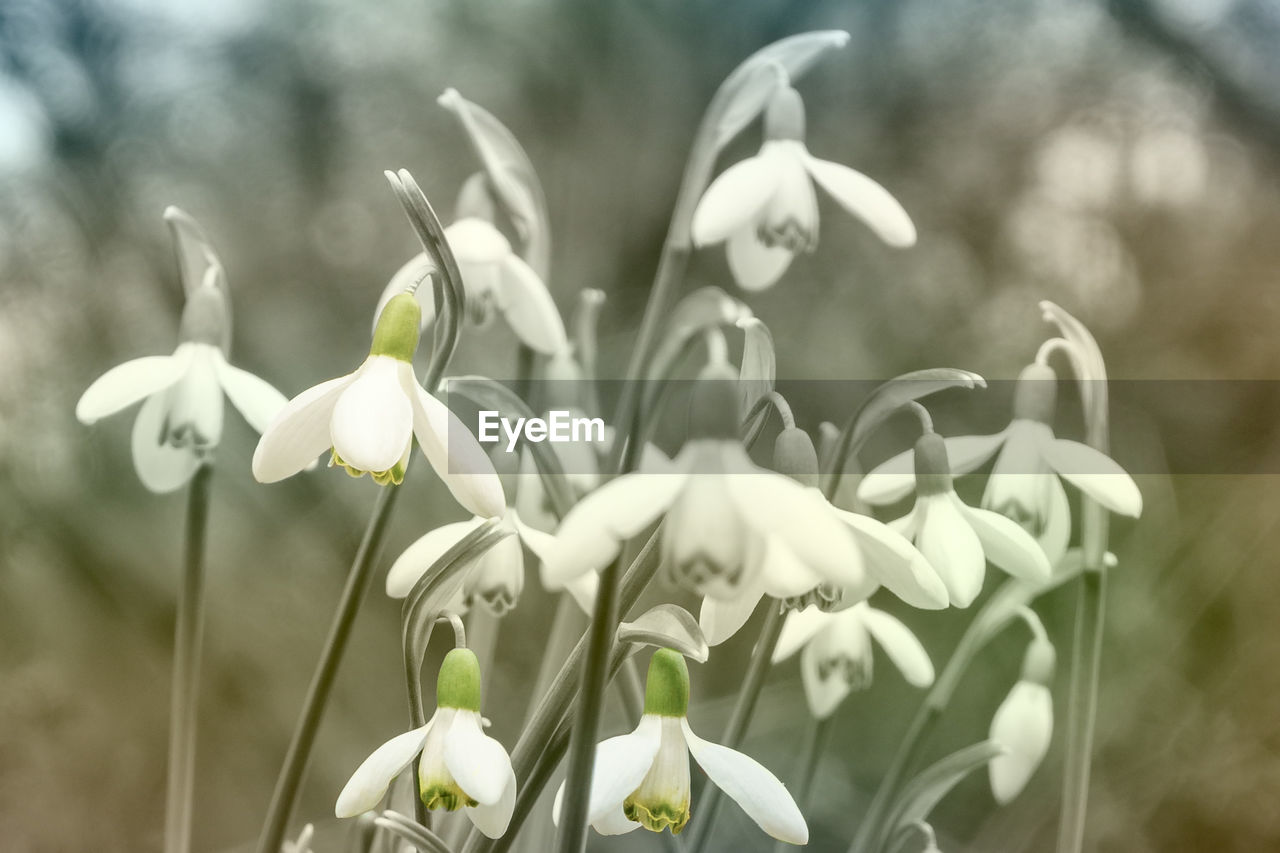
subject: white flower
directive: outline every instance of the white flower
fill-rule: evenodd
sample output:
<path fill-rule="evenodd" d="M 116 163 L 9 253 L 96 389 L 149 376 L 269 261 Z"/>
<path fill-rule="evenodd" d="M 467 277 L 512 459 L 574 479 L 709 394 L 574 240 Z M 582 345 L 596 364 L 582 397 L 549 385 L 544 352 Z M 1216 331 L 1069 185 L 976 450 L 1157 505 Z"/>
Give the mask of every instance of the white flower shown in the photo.
<path fill-rule="evenodd" d="M 760 828 L 772 837 L 793 844 L 807 844 L 809 833 L 803 816 L 783 784 L 772 773 L 746 754 L 697 738 L 687 721 L 688 675 L 683 656 L 669 649 L 661 649 L 651 658 L 643 718 L 632 733 L 607 739 L 597 746 L 588 807 L 588 822 L 602 835 L 624 834 L 642 826 L 652 831 L 680 832 L 690 817 L 690 754 L 716 786 L 734 800 Z M 563 782 L 555 799 L 553 815 L 558 825 L 564 790 Z"/>
<path fill-rule="evenodd" d="M 86 389 L 76 406 L 76 417 L 87 425 L 144 400 L 132 432 L 132 449 L 135 468 L 144 486 L 160 494 L 181 488 L 220 441 L 224 418 L 224 393 L 254 430 L 262 432 L 285 403 L 285 397 L 272 386 L 252 374 L 229 364 L 224 354 L 228 318 L 225 292 L 221 286 L 201 285 L 190 291 L 183 315 L 182 341 L 172 355 L 140 357 L 112 368 Z"/>
<path fill-rule="evenodd" d="M 411 363 L 418 336 L 418 305 L 410 294 L 399 294 L 382 312 L 369 357 L 355 372 L 308 389 L 289 402 L 264 432 L 253 458 L 253 473 L 260 482 L 275 482 L 298 472 L 326 450 L 332 449 L 332 463 L 341 465 L 355 477 L 369 471 L 380 484 L 401 483 L 416 436 L 430 464 L 463 506 L 475 514 L 490 517 L 500 515 L 506 507 L 502 487 L 490 461 L 475 438 L 447 407 L 417 383 Z"/>
<path fill-rule="evenodd" d="M 1023 370 L 1016 384 L 1013 418 L 1006 429 L 989 436 L 962 436 L 945 439 L 956 477 L 971 472 L 996 455 L 996 461 L 983 494 L 982 506 L 1011 518 L 1036 537 L 1053 565 L 1066 551 L 1071 531 L 1070 508 L 1062 480 L 1066 480 L 1113 513 L 1137 518 L 1142 512 L 1142 496 L 1132 478 L 1114 460 L 1085 444 L 1055 437 L 1051 424 L 1056 394 L 1056 374 L 1046 365 L 1033 364 Z M 911 450 L 877 467 L 861 484 L 858 495 L 873 503 L 888 503 L 906 494 L 910 487 L 910 478 L 902 476 L 913 466 Z"/>
<path fill-rule="evenodd" d="M 900 462 L 886 463 L 865 478 L 858 495 L 872 503 L 884 501 L 887 493 L 901 498 L 914 485 L 917 491 L 916 501 L 910 513 L 889 524 L 913 542 L 946 585 L 952 605 L 963 608 L 970 605 L 982 589 L 987 559 L 1015 577 L 1035 583 L 1047 581 L 1052 571 L 1047 557 L 1035 539 L 1016 523 L 996 512 L 967 506 L 956 494 L 952 484 L 948 447 L 939 436 L 931 432 L 922 436 L 916 444 L 912 460 L 915 470 L 914 478 L 903 478 Z M 905 482 L 907 488 L 901 495 L 897 491 Z M 894 491 L 885 488 L 884 483 L 893 483 Z M 958 446 L 966 451 L 971 443 Z"/>
<path fill-rule="evenodd" d="M 478 600 L 492 613 L 501 617 L 516 605 L 524 584 L 524 564 L 523 545 L 540 558 L 550 547 L 553 537 L 522 522 L 514 508 L 509 508 L 502 517 L 501 525 L 515 534 L 501 540 L 480 557 L 470 571 L 457 600 L 451 603 L 447 610 L 462 613 Z M 486 520 L 476 516 L 472 520 L 448 524 L 429 532 L 410 545 L 390 567 L 386 580 L 386 593 L 393 598 L 405 598 L 428 569 L 454 545 Z M 598 580 L 594 573 L 588 573 L 568 584 L 567 589 L 585 613 L 592 613 Z"/>
<path fill-rule="evenodd" d="M 811 251 L 816 247 L 819 215 L 813 183 L 817 183 L 848 211 L 863 220 L 881 239 L 893 247 L 908 247 L 916 241 L 916 227 L 898 202 L 878 183 L 851 168 L 811 156 L 804 143 L 804 106 L 798 94 L 790 87 L 779 90 L 767 107 L 765 117 L 765 141 L 758 155 L 731 166 L 708 187 L 692 218 L 692 239 L 698 247 L 726 241 L 728 262 L 738 284 L 753 291 L 769 287 L 781 277 L 798 251 Z"/>
<path fill-rule="evenodd" d="M 928 654 L 913 633 L 899 619 L 859 601 L 843 610 L 825 612 L 814 605 L 788 614 L 773 655 L 775 664 L 801 651 L 801 672 L 807 700 L 812 713 L 818 720 L 828 717 L 850 692 L 870 686 L 873 668 L 871 639 L 875 638 L 909 683 L 917 687 L 927 687 L 934 681 L 934 669 Z"/>
<path fill-rule="evenodd" d="M 418 757 L 418 794 L 429 810 L 441 808 L 451 812 L 464 807 L 469 820 L 486 836 L 497 839 L 506 831 L 515 804 L 516 780 L 508 754 L 498 741 L 484 734 L 480 708 L 480 670 L 474 653 L 466 649 L 453 649 L 442 664 L 437 687 L 438 708 L 426 725 L 398 736 L 378 747 L 357 769 L 339 795 L 334 811 L 338 818 L 353 817 L 376 807 L 396 777 Z"/>
<path fill-rule="evenodd" d="M 991 723 L 990 738 L 1004 748 L 1004 752 L 988 764 L 990 782 L 994 798 L 1002 805 L 1014 799 L 1024 788 L 1046 754 L 1051 741 L 1053 728 L 1053 704 L 1049 686 L 1052 680 L 1057 655 L 1052 645 L 1043 634 L 1028 645 L 1020 678 L 997 710 Z"/>
<path fill-rule="evenodd" d="M 466 318 L 474 326 L 486 326 L 499 312 L 523 344 L 544 355 L 554 355 L 569 345 L 562 319 L 546 286 L 535 272 L 513 249 L 507 238 L 487 219 L 475 215 L 457 220 L 444 231 L 458 264 L 466 299 Z M 376 310 L 376 318 L 390 298 L 411 284 L 423 280 L 435 267 L 424 253 L 412 258 L 393 275 Z M 429 288 L 422 288 L 418 298 L 422 311 L 421 327 L 425 327 L 435 316 Z"/>

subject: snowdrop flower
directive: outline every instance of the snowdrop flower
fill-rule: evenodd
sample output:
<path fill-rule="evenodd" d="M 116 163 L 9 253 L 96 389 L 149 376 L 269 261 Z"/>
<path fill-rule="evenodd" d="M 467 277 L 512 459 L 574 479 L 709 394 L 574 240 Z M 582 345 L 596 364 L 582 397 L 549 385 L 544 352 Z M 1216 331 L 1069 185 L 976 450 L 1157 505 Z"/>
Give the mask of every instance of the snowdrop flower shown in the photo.
<path fill-rule="evenodd" d="M 692 239 L 698 247 L 726 241 L 728 262 L 735 279 L 744 289 L 759 290 L 770 287 L 781 277 L 798 251 L 812 252 L 817 244 L 819 213 L 813 183 L 817 183 L 848 211 L 862 220 L 883 240 L 893 247 L 908 247 L 916 241 L 916 228 L 899 203 L 879 184 L 849 167 L 812 157 L 805 146 L 805 106 L 796 90 L 784 86 L 771 98 L 764 115 L 765 142 L 758 154 L 729 168 L 712 183 L 697 206 L 692 219 Z"/>
<path fill-rule="evenodd" d="M 449 652 L 442 663 L 437 682 L 437 710 L 425 726 L 394 737 L 374 751 L 354 773 L 336 800 L 335 815 L 340 818 L 357 816 L 376 807 L 398 775 L 418 758 L 418 794 L 429 811 L 442 808 L 451 812 L 465 807 L 468 818 L 486 837 L 499 838 L 506 831 L 514 807 L 517 784 L 508 753 L 498 741 L 484 734 L 480 712 L 481 676 L 478 660 L 470 649 L 457 648 Z"/>
<path fill-rule="evenodd" d="M 764 591 L 776 597 L 798 595 L 825 581 L 859 588 L 867 581 L 853 536 L 833 515 L 821 495 L 783 475 L 758 467 L 750 460 L 738 437 L 736 384 L 715 367 L 696 382 L 690 412 L 690 437 L 667 474 L 635 473 L 616 478 L 582 500 L 566 515 L 544 560 L 543 579 L 548 588 L 557 588 L 586 573 L 601 569 L 618 555 L 624 541 L 637 535 L 661 516 L 665 519 L 661 534 L 663 565 L 669 581 L 715 599 L 735 600 L 761 581 Z"/>
<path fill-rule="evenodd" d="M 500 313 L 522 343 L 544 356 L 562 352 L 569 345 L 563 321 L 545 284 L 538 275 L 513 249 L 509 241 L 494 224 L 494 206 L 486 188 L 484 174 L 476 174 L 467 180 L 459 196 L 456 221 L 445 229 L 445 235 L 458 263 L 466 298 L 465 311 L 468 321 L 477 328 L 486 326 Z M 422 280 L 434 270 L 433 264 L 424 253 L 412 258 L 395 273 L 384 292 L 375 314 L 376 318 L 392 297 L 413 283 Z M 434 307 L 427 292 L 419 301 L 422 311 L 421 328 L 434 318 Z"/>
<path fill-rule="evenodd" d="M 496 616 L 503 616 L 516 605 L 524 585 L 524 545 L 538 558 L 549 550 L 553 537 L 522 522 L 515 508 L 509 508 L 502 517 L 501 526 L 515 534 L 501 540 L 480 557 L 464 582 L 459 599 L 446 609 L 462 613 L 478 602 Z M 405 598 L 428 569 L 454 545 L 487 519 L 476 517 L 471 520 L 447 524 L 428 533 L 409 546 L 391 566 L 386 579 L 386 593 L 393 598 Z M 567 589 L 585 613 L 592 613 L 598 581 L 595 573 L 587 573 L 567 585 Z"/>
<path fill-rule="evenodd" d="M 982 589 L 987 559 L 1015 577 L 1035 583 L 1047 581 L 1052 571 L 1047 557 L 1034 538 L 1013 521 L 993 511 L 969 507 L 954 492 L 948 448 L 937 434 L 927 431 L 917 442 L 913 454 L 914 480 L 917 496 L 913 509 L 904 517 L 890 523 L 891 527 L 912 540 L 946 585 L 952 605 L 963 608 L 969 606 Z M 860 486 L 858 495 L 871 503 L 883 502 L 886 491 L 879 477 L 886 477 L 899 488 L 903 480 L 897 470 L 885 472 L 886 465 L 869 474 Z"/>
<path fill-rule="evenodd" d="M 1038 539 L 1052 565 L 1065 554 L 1071 531 L 1069 503 L 1061 480 L 1066 480 L 1112 512 L 1134 518 L 1141 514 L 1142 496 L 1132 478 L 1108 456 L 1082 443 L 1055 437 L 1051 424 L 1056 403 L 1056 374 L 1049 366 L 1035 362 L 1022 371 L 1016 383 L 1012 420 L 1007 428 L 993 435 L 953 437 L 945 440 L 953 465 L 952 473 L 957 476 L 974 471 L 995 455 L 996 461 L 982 497 L 982 506 L 1011 518 Z M 889 503 L 905 495 L 910 489 L 910 478 L 902 476 L 912 467 L 911 450 L 880 465 L 863 482 L 859 495 L 873 503 Z"/>
<path fill-rule="evenodd" d="M 669 827 L 673 834 L 681 832 L 690 817 L 690 753 L 713 783 L 738 804 L 761 829 L 774 838 L 792 844 L 807 844 L 809 832 L 803 816 L 783 784 L 767 769 L 743 753 L 697 738 L 686 719 L 689 694 L 688 672 L 683 656 L 670 649 L 659 649 L 650 660 L 642 720 L 632 733 L 611 738 L 597 745 L 588 810 L 588 822 L 602 835 L 618 835 L 643 827 L 657 833 Z M 558 825 L 564 783 L 556 795 L 553 814 Z"/>
<path fill-rule="evenodd" d="M 988 768 L 993 795 L 1000 805 L 1008 803 L 1022 791 L 1047 753 L 1053 730 L 1053 705 L 1050 689 L 1055 663 L 1055 651 L 1047 637 L 1039 636 L 1028 646 L 1020 678 L 995 713 L 990 727 L 990 738 L 1003 746 L 1006 750 L 990 762 Z"/>
<path fill-rule="evenodd" d="M 802 680 L 810 710 L 817 719 L 827 718 L 851 692 L 868 688 L 872 680 L 873 663 L 871 638 L 877 641 L 910 684 L 922 688 L 931 685 L 934 679 L 934 669 L 928 654 L 913 633 L 895 617 L 860 601 L 844 609 L 829 613 L 813 606 L 788 614 L 773 655 L 773 663 L 787 659 L 800 650 Z"/>
<path fill-rule="evenodd" d="M 285 403 L 285 397 L 267 382 L 229 363 L 226 356 L 230 340 L 230 309 L 223 268 L 207 247 L 208 257 L 202 281 L 183 281 L 188 295 L 182 315 L 178 346 L 172 355 L 140 357 L 114 367 L 91 384 L 76 405 L 76 417 L 87 426 L 143 400 L 132 434 L 132 455 L 139 478 L 148 489 L 157 493 L 171 492 L 183 486 L 220 442 L 224 419 L 224 393 L 254 430 L 262 432 Z M 175 208 L 167 209 L 164 218 L 199 231 L 193 220 Z"/>
<path fill-rule="evenodd" d="M 367 360 L 354 372 L 306 390 L 289 402 L 264 432 L 253 458 L 253 473 L 260 482 L 271 483 L 295 474 L 327 449 L 332 449 L 331 464 L 341 465 L 353 477 L 368 472 L 381 485 L 402 482 L 416 436 L 429 462 L 464 507 L 476 514 L 493 518 L 506 509 L 502 487 L 490 461 L 474 437 L 446 405 L 422 388 L 414 376 L 412 360 L 419 338 L 419 305 L 409 292 L 394 296 L 381 314 Z"/>
<path fill-rule="evenodd" d="M 861 583 L 847 586 L 838 596 L 846 603 L 869 598 L 882 584 L 912 606 L 928 609 L 943 609 L 950 603 L 945 585 L 920 553 L 905 537 L 874 519 L 841 510 L 830 504 L 818 490 L 818 461 L 813 442 L 804 430 L 793 427 L 782 430 L 775 443 L 774 468 L 808 489 L 818 503 L 843 523 L 851 533 L 864 567 Z M 709 644 L 716 645 L 728 639 L 746 623 L 762 598 L 767 595 L 787 599 L 787 603 L 820 599 L 830 585 L 822 583 L 796 594 L 796 586 L 815 580 L 815 573 L 786 560 L 766 560 L 760 573 L 745 584 L 741 595 L 730 599 L 704 598 L 700 614 L 700 626 Z"/>

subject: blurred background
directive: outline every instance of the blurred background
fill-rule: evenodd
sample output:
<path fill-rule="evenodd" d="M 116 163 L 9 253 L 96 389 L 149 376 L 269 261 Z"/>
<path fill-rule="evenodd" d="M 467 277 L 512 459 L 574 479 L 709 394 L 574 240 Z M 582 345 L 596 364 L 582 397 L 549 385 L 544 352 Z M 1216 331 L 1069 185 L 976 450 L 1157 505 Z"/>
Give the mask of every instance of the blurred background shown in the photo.
<path fill-rule="evenodd" d="M 550 288 L 566 313 L 580 287 L 602 288 L 604 375 L 622 375 L 697 118 L 720 80 L 754 49 L 799 30 L 844 28 L 852 38 L 798 84 L 808 104 L 810 151 L 873 175 L 902 201 L 921 231 L 916 248 L 893 252 L 826 199 L 820 245 L 770 291 L 745 297 L 778 340 L 780 376 L 811 379 L 878 378 L 945 364 L 1011 379 L 1047 334 L 1035 303 L 1052 298 L 1091 326 L 1117 379 L 1198 380 L 1213 393 L 1154 393 L 1117 412 L 1116 458 L 1140 473 L 1148 508 L 1140 524 L 1118 524 L 1090 817 L 1092 842 L 1099 851 L 1263 850 L 1280 848 L 1280 658 L 1277 496 L 1276 471 L 1280 334 L 1280 4 L 1266 0 L 853 0 L 445 2 L 305 0 L 2 0 L 0 10 L 0 845 L 9 851 L 137 851 L 160 849 L 170 660 L 183 498 L 148 494 L 128 458 L 129 415 L 84 428 L 72 416 L 78 394 L 112 364 L 173 349 L 182 297 L 161 212 L 176 203 L 203 223 L 229 271 L 235 321 L 233 360 L 291 394 L 353 368 L 367 351 L 368 319 L 384 283 L 417 246 L 381 170 L 407 166 L 443 215 L 476 162 L 454 117 L 434 101 L 450 85 L 503 120 L 527 147 L 547 190 L 555 244 Z M 247 468 L 256 436 L 231 414 L 215 480 L 195 831 L 197 850 L 233 849 L 256 837 L 295 716 L 377 487 L 329 471 L 260 487 Z M 370 749 L 405 727 L 396 606 L 376 589 L 363 613 L 316 751 L 298 814 L 319 823 L 318 853 L 340 849 L 345 828 L 325 819 L 342 784 Z M 812 809 L 813 850 L 843 850 L 919 697 L 883 659 L 873 688 L 843 705 Z M 979 773 L 944 801 L 933 819 L 944 851 L 1050 850 L 1058 808 L 1061 737 L 1025 794 L 997 810 Z M 552 603 L 533 579 L 505 627 L 485 709 L 500 740 L 515 740 Z M 930 751 L 931 757 L 985 737 L 991 715 L 1015 679 L 1026 639 L 1014 628 L 982 657 Z M 807 716 L 794 662 L 775 671 L 746 748 L 787 780 Z M 740 635 L 695 673 L 694 728 L 716 738 L 752 643 Z M 458 511 L 434 478 L 409 477 L 386 557 Z M 515 346 L 495 328 L 466 339 L 453 371 L 510 376 Z M 903 612 L 941 666 L 967 618 Z M 1039 608 L 1066 661 L 1074 594 L 1049 595 Z M 762 849 L 762 838 L 733 807 L 722 809 L 720 848 Z M 800 425 L 847 418 L 858 399 L 799 401 Z M 719 249 L 697 255 L 688 283 L 732 286 Z M 753 125 L 725 153 L 725 164 L 754 152 L 760 131 Z M 915 434 L 907 422 L 876 454 L 898 450 Z M 628 725 L 611 706 L 607 735 Z M 628 849 L 659 848 L 640 832 Z"/>

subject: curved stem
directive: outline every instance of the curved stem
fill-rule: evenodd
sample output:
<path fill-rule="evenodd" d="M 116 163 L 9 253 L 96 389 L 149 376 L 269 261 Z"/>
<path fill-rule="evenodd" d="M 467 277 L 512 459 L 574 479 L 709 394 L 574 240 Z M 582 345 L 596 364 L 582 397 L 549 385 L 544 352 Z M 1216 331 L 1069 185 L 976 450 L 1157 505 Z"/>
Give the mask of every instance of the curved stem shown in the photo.
<path fill-rule="evenodd" d="M 394 503 L 401 487 L 388 486 L 382 488 L 346 581 L 331 627 L 314 674 L 277 781 L 257 848 L 258 853 L 276 853 L 280 850 L 302 778 L 344 653 L 360 607 L 366 595 Z"/>
<path fill-rule="evenodd" d="M 176 616 L 173 678 L 171 692 L 170 727 L 164 849 L 167 853 L 186 853 L 190 848 L 193 801 L 198 699 L 204 614 L 205 543 L 207 538 L 212 465 L 206 461 L 196 469 L 189 487 L 185 534 L 183 570 Z"/>
<path fill-rule="evenodd" d="M 767 674 L 770 668 L 773 651 L 777 644 L 785 619 L 780 605 L 771 599 L 766 599 L 768 611 L 755 649 L 729 720 L 720 742 L 725 747 L 736 750 L 740 747 L 752 717 Z M 713 784 L 708 784 L 699 799 L 695 813 L 703 815 L 695 828 L 688 846 L 693 853 L 702 853 L 713 830 L 720 800 L 720 789 Z"/>

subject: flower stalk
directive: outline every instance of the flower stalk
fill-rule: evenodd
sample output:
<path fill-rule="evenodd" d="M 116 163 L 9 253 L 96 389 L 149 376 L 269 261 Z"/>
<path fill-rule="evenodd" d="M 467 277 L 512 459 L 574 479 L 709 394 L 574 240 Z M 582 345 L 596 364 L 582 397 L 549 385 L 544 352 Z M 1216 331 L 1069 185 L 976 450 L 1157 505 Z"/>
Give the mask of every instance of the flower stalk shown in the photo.
<path fill-rule="evenodd" d="M 212 473 L 212 465 L 206 460 L 196 470 L 189 487 L 184 549 L 183 574 L 181 581 L 175 631 L 175 653 L 172 685 L 164 850 L 168 853 L 185 853 L 189 852 L 194 797 L 195 759 L 202 639 L 204 620 L 205 557 Z"/>

